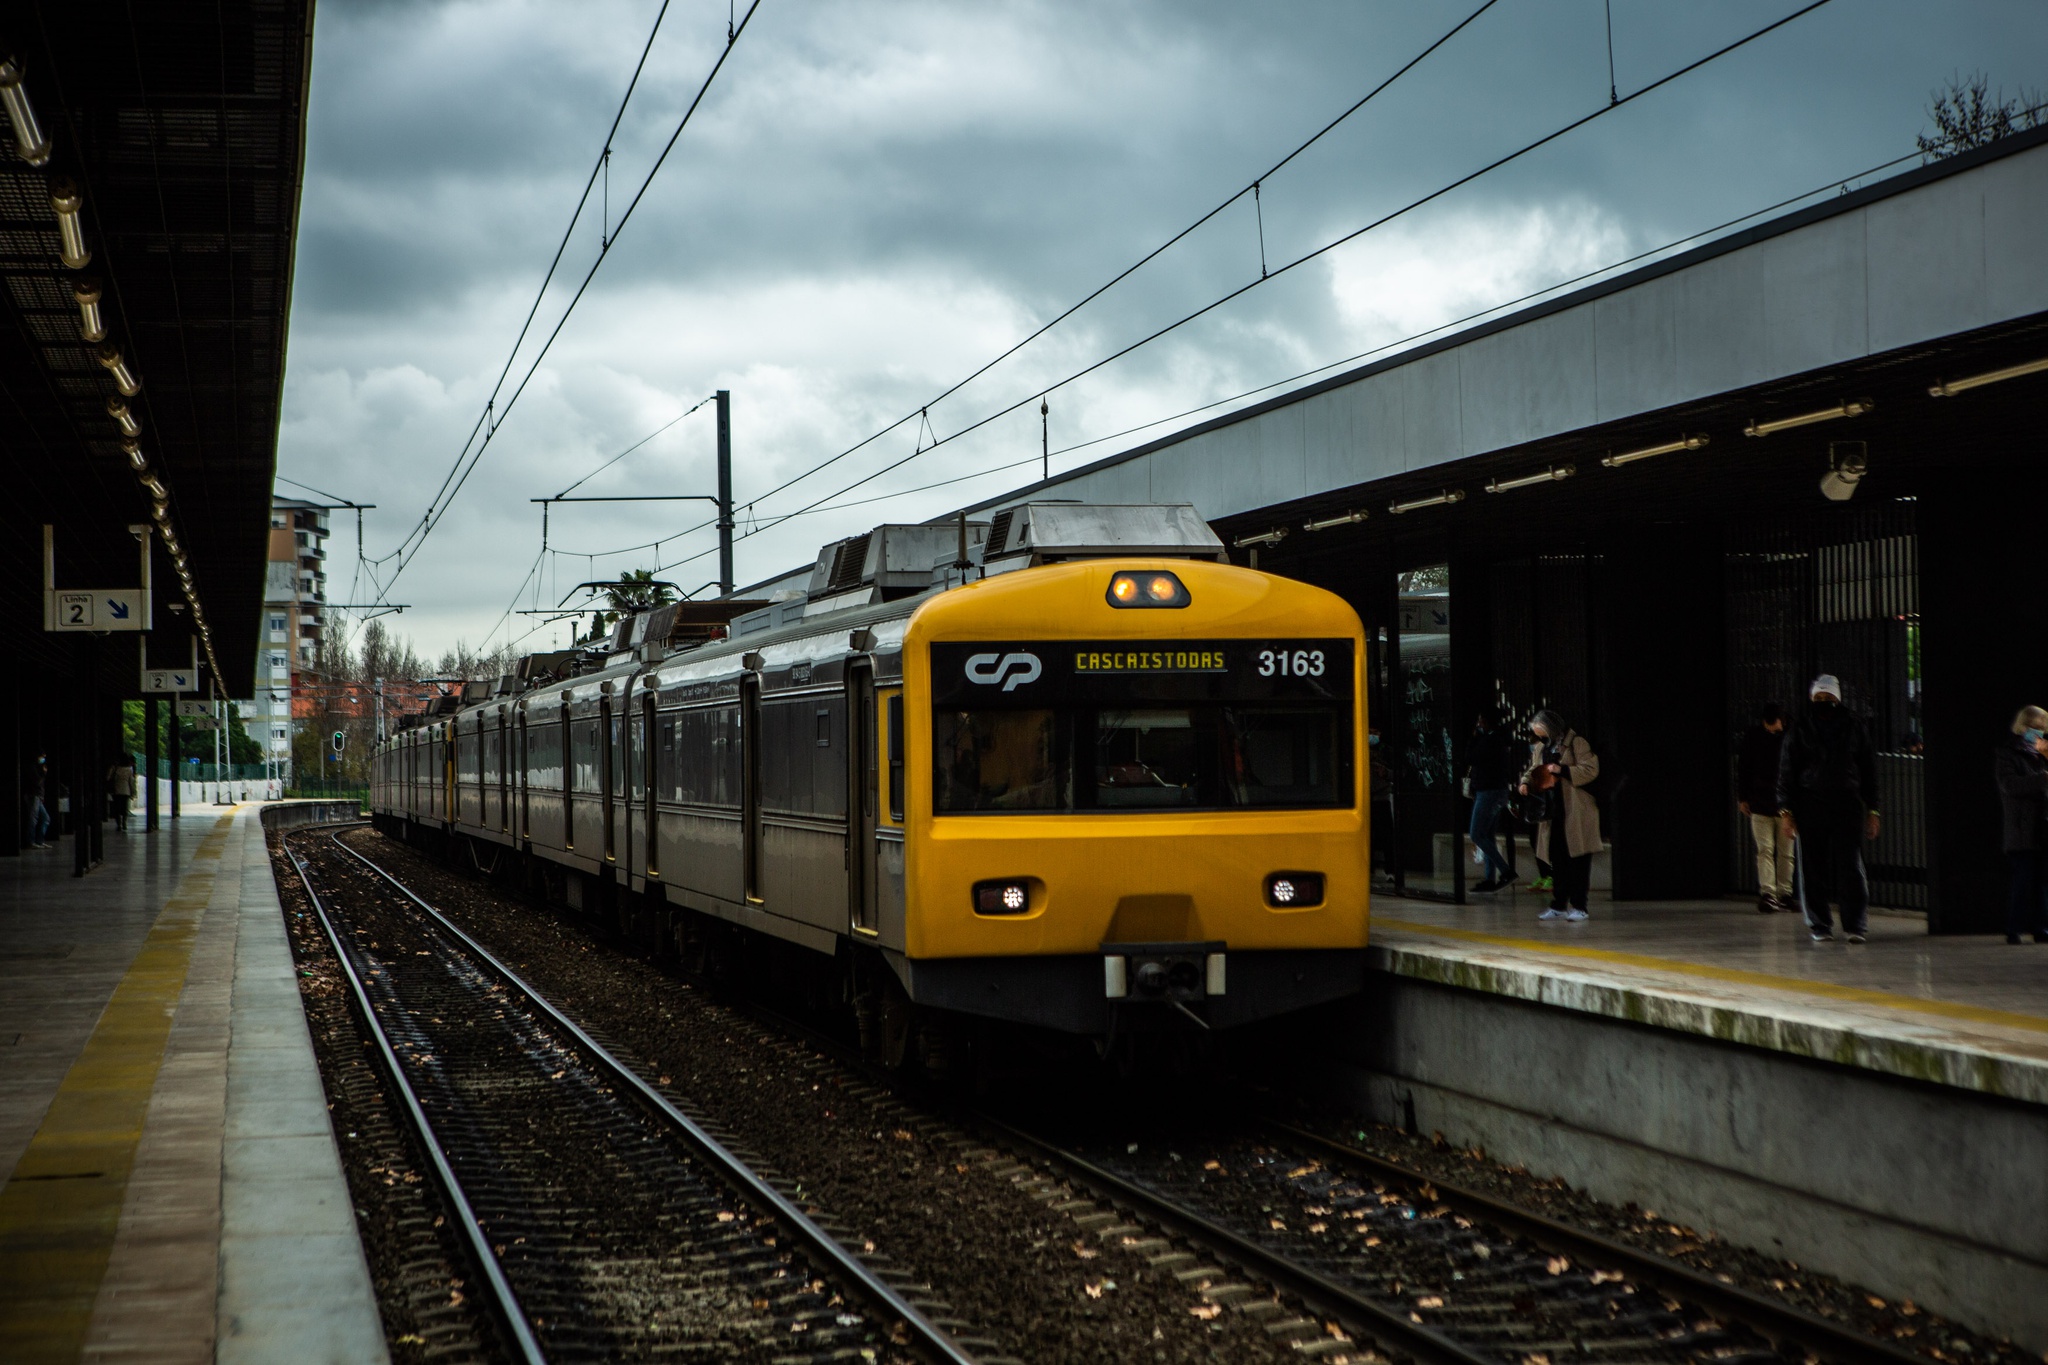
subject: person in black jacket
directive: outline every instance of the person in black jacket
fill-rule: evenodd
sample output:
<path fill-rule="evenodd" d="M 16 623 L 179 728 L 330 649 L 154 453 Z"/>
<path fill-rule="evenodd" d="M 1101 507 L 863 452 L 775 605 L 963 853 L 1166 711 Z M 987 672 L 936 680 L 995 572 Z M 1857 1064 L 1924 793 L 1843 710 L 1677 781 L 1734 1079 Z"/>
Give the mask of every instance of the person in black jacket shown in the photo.
<path fill-rule="evenodd" d="M 1867 883 L 1860 843 L 1878 837 L 1875 746 L 1862 719 L 1841 705 L 1841 685 L 1834 676 L 1823 674 L 1810 687 L 1808 707 L 1789 732 L 1782 751 L 1776 791 L 1783 837 L 1797 840 L 1798 890 L 1806 922 L 1815 944 L 1833 940 L 1830 901 L 1839 903 L 1846 939 L 1853 944 L 1867 941 Z"/>
<path fill-rule="evenodd" d="M 1758 911 L 1765 914 L 1792 910 L 1793 842 L 1783 837 L 1778 817 L 1777 782 L 1787 720 L 1785 708 L 1775 701 L 1760 708 L 1756 721 L 1742 736 L 1738 747 L 1737 802 L 1740 814 L 1748 820 L 1755 848 L 1759 892 Z"/>
<path fill-rule="evenodd" d="M 1512 863 L 1503 857 L 1497 841 L 1498 830 L 1510 799 L 1511 789 L 1520 772 L 1522 756 L 1495 708 L 1480 711 L 1473 735 L 1468 742 L 1466 775 L 1472 804 L 1469 834 L 1485 865 L 1486 877 L 1472 889 L 1477 892 L 1493 892 L 1509 886 L 1517 879 Z"/>
<path fill-rule="evenodd" d="M 2007 944 L 2020 944 L 2021 934 L 2030 931 L 2035 942 L 2048 944 L 2048 711 L 2031 705 L 2020 710 L 2012 725 L 2012 737 L 1996 754 L 1994 770 L 2003 808 L 2003 846 L 2009 858 L 2011 872 L 2010 893 L 2005 923 Z"/>

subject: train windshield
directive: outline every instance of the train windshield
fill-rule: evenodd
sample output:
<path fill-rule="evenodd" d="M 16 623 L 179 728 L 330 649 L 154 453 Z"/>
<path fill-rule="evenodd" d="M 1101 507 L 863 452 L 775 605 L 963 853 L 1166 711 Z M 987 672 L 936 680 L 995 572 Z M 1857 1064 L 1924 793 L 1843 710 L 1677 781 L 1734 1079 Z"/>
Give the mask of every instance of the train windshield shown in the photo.
<path fill-rule="evenodd" d="M 1325 808 L 1352 806 L 1350 707 L 1323 703 L 1199 703 L 1177 706 L 938 709 L 934 716 L 935 808 L 939 813 L 1121 811 Z"/>

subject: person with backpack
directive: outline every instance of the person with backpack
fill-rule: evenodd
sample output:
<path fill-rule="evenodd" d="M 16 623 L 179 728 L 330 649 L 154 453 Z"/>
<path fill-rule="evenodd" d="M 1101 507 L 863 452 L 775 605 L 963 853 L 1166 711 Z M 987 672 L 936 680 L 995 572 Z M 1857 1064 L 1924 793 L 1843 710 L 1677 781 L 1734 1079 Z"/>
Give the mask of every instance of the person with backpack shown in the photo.
<path fill-rule="evenodd" d="M 1997 750 L 1994 772 L 2002 803 L 2003 846 L 2010 863 L 2010 890 L 2005 923 L 2007 945 L 2018 945 L 2029 931 L 2035 943 L 2048 943 L 2048 711 L 2029 705 L 2019 712 L 2011 725 L 2011 738 Z"/>
<path fill-rule="evenodd" d="M 1766 914 L 1793 910 L 1793 845 L 1781 836 L 1776 789 L 1787 722 L 1786 708 L 1774 701 L 1761 708 L 1754 723 L 1741 737 L 1738 750 L 1737 785 L 1738 810 L 1749 824 L 1754 844 L 1759 891 L 1758 911 Z"/>
<path fill-rule="evenodd" d="M 1532 720 L 1531 760 L 1518 788 L 1536 817 L 1539 858 L 1550 865 L 1553 887 L 1550 905 L 1538 916 L 1542 920 L 1586 921 L 1592 855 L 1600 849 L 1599 806 L 1590 788 L 1600 776 L 1600 761 L 1587 740 L 1573 731 L 1558 712 L 1544 708 Z"/>
<path fill-rule="evenodd" d="M 1834 938 L 1830 902 L 1839 903 L 1845 939 L 1854 945 L 1866 942 L 1868 893 L 1860 842 L 1878 837 L 1875 745 L 1862 718 L 1841 704 L 1842 688 L 1838 678 L 1823 673 L 1810 685 L 1808 705 L 1783 742 L 1776 792 L 1783 838 L 1796 841 L 1798 895 L 1813 943 L 1829 942 Z"/>

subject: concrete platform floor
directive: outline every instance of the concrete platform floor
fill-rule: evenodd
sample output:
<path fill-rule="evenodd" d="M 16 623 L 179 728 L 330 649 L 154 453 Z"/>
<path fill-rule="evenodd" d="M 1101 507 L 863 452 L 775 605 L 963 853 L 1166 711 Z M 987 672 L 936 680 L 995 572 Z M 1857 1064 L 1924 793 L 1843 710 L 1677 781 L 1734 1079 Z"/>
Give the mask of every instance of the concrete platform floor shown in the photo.
<path fill-rule="evenodd" d="M 1921 915 L 1873 911 L 1868 944 L 1812 943 L 1798 914 L 1759 915 L 1750 900 L 1620 903 L 1596 898 L 1587 922 L 1540 921 L 1545 896 L 1519 892 L 1493 894 L 1465 907 L 1385 896 L 1376 899 L 1372 932 L 1376 962 L 1385 970 L 2048 1105 L 2048 945 L 2007 946 L 2001 937 L 1929 937 Z"/>
<path fill-rule="evenodd" d="M 155 836 L 107 834 L 107 862 L 83 879 L 72 877 L 68 847 L 0 861 L 0 1177 L 0 1356 L 10 1361 L 384 1361 L 382 1331 L 307 1032 L 256 804 L 223 809 L 196 808 Z"/>

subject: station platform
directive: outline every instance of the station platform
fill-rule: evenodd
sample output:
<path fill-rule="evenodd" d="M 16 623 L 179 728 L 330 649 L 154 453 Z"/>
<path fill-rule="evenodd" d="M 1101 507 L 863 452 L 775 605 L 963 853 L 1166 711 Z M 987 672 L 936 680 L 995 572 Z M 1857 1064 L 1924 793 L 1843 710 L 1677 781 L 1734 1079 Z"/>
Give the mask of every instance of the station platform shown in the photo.
<path fill-rule="evenodd" d="M 381 1325 L 312 1050 L 256 804 L 191 810 L 156 834 L 107 832 L 103 865 L 75 878 L 67 846 L 0 861 L 0 1246 L 0 1356 L 10 1361 L 385 1361 Z"/>
<path fill-rule="evenodd" d="M 1540 921 L 1544 896 L 1522 891 L 1461 907 L 1416 900 L 1379 899 L 1372 924 L 1376 966 L 1388 972 L 2048 1106 L 2048 945 L 2007 945 L 2000 936 L 1930 937 L 1921 914 L 1873 910 L 1867 944 L 1813 943 L 1798 913 L 1758 914 L 1749 900 L 1593 904 L 1593 918 L 1580 922 Z"/>
<path fill-rule="evenodd" d="M 1475 1148 L 1618 1205 L 1633 1203 L 1681 1224 L 1940 1313 L 2048 1354 L 2048 1149 L 2048 945 L 2005 945 L 2003 936 L 1929 937 L 1920 915 L 1872 911 L 1867 944 L 1813 943 L 1798 914 L 1759 915 L 1750 901 L 1616 903 L 1596 895 L 1586 922 L 1539 921 L 1547 897 L 1521 892 L 1466 906 L 1382 896 L 1375 900 L 1367 988 L 1358 1017 L 1315 1082 L 1361 1115 Z"/>

